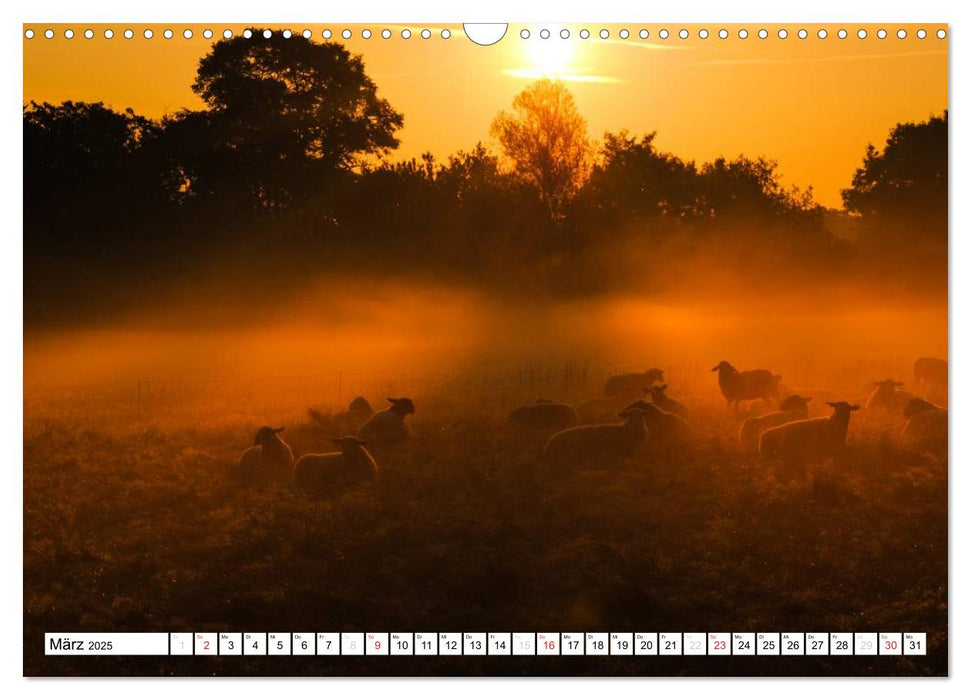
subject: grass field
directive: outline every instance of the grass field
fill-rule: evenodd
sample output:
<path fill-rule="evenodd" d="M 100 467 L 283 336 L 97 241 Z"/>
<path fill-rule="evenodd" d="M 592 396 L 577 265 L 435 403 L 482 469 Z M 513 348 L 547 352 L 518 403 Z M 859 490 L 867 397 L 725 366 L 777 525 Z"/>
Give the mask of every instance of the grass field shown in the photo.
<path fill-rule="evenodd" d="M 282 486 L 244 489 L 231 477 L 235 460 L 263 421 L 288 425 L 283 435 L 296 453 L 327 450 L 328 437 L 306 419 L 301 402 L 267 420 L 275 399 L 252 397 L 257 410 L 235 412 L 213 394 L 185 396 L 164 406 L 145 388 L 141 397 L 79 393 L 53 400 L 25 400 L 24 471 L 24 670 L 26 675 L 256 675 L 569 674 L 850 675 L 947 675 L 947 464 L 940 457 L 900 446 L 893 422 L 861 412 L 853 416 L 845 459 L 800 470 L 782 469 L 737 452 L 734 442 L 741 419 L 707 394 L 691 401 L 697 442 L 685 453 L 648 452 L 617 470 L 553 473 L 538 454 L 544 437 L 514 434 L 502 422 L 507 407 L 524 398 L 502 390 L 469 411 L 466 390 L 442 380 L 434 389 L 408 388 L 417 405 L 412 444 L 394 451 L 374 452 L 382 471 L 376 487 L 331 501 L 310 501 Z M 671 658 L 178 658 L 55 658 L 42 655 L 44 631 L 926 631 L 929 650 L 927 657 Z"/>

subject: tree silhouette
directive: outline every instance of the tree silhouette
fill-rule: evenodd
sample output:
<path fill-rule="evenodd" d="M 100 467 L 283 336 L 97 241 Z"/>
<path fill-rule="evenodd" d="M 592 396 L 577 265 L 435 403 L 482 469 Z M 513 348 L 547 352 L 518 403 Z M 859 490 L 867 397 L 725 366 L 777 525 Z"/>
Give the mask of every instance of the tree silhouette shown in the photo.
<path fill-rule="evenodd" d="M 226 185 L 227 179 L 245 187 L 261 207 L 279 208 L 304 195 L 333 171 L 352 169 L 369 156 L 384 155 L 399 144 L 394 135 L 404 119 L 387 101 L 378 97 L 376 84 L 367 76 L 362 59 L 335 43 L 316 43 L 296 34 L 287 39 L 277 31 L 264 38 L 262 30 L 254 27 L 252 39 L 239 36 L 216 43 L 210 53 L 201 59 L 192 88 L 210 108 L 203 112 L 182 112 L 170 125 L 183 159 L 188 188 L 204 193 Z"/>
<path fill-rule="evenodd" d="M 561 218 L 565 205 L 581 186 L 589 172 L 591 156 L 591 148 L 587 133 L 587 126 L 577 109 L 572 95 L 561 82 L 544 79 L 532 84 L 514 98 L 511 113 L 500 111 L 490 128 L 518 175 L 534 186 L 553 219 Z"/>
<path fill-rule="evenodd" d="M 900 123 L 892 129 L 882 151 L 869 144 L 861 167 L 855 172 L 851 187 L 842 191 L 845 209 L 858 217 L 861 225 L 861 244 L 870 259 L 878 259 L 897 267 L 915 269 L 918 263 L 930 262 L 940 266 L 946 265 L 947 250 L 948 178 L 947 170 L 948 114 L 946 110 L 943 115 L 920 123 Z"/>
<path fill-rule="evenodd" d="M 604 136 L 600 159 L 593 167 L 582 194 L 585 208 L 603 224 L 634 224 L 651 222 L 663 216 L 681 220 L 694 214 L 698 193 L 697 172 L 693 162 L 685 162 L 672 154 L 659 151 L 654 144 L 656 131 L 639 138 L 624 130 L 617 133 L 608 132 Z"/>
<path fill-rule="evenodd" d="M 869 143 L 862 167 L 856 170 L 851 187 L 841 191 L 846 210 L 863 217 L 890 218 L 901 216 L 925 218 L 930 215 L 937 219 L 946 214 L 948 177 L 947 169 L 948 114 L 946 110 L 942 117 L 932 117 L 927 122 L 898 124 L 892 129 L 882 152 Z"/>

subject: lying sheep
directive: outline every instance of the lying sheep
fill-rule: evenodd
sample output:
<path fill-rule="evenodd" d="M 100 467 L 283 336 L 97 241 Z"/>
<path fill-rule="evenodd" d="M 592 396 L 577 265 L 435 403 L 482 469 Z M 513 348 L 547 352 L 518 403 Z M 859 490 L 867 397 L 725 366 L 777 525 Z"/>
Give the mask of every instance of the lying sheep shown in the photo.
<path fill-rule="evenodd" d="M 237 467 L 237 474 L 240 480 L 245 483 L 264 483 L 272 481 L 286 481 L 293 463 L 293 455 L 291 449 L 278 435 L 284 428 L 272 428 L 265 425 L 257 431 L 254 441 L 254 446 L 246 450 L 240 457 Z"/>
<path fill-rule="evenodd" d="M 650 394 L 652 403 L 661 410 L 679 415 L 683 418 L 687 418 L 689 413 L 687 407 L 681 402 L 666 395 L 667 384 L 648 387 L 646 391 Z"/>
<path fill-rule="evenodd" d="M 763 369 L 751 370 L 740 372 L 727 361 L 722 361 L 711 369 L 712 373 L 718 371 L 718 380 L 719 388 L 729 407 L 737 409 L 740 401 L 761 399 L 767 401 L 771 399 L 779 400 L 779 383 L 782 376 Z"/>
<path fill-rule="evenodd" d="M 390 447 L 401 443 L 409 439 L 411 435 L 410 427 L 405 423 L 406 416 L 415 413 L 415 406 L 410 398 L 388 398 L 391 406 L 385 410 L 374 414 L 362 425 L 359 431 L 360 437 L 365 440 L 368 445 L 375 447 Z"/>
<path fill-rule="evenodd" d="M 648 434 L 652 445 L 656 444 L 660 445 L 684 442 L 690 438 L 692 434 L 691 428 L 687 421 L 680 415 L 662 410 L 657 405 L 639 400 L 629 405 L 625 412 L 633 410 L 643 411 Z"/>
<path fill-rule="evenodd" d="M 844 401 L 827 402 L 833 409 L 833 414 L 827 418 L 804 419 L 791 422 L 766 430 L 762 435 L 759 442 L 759 452 L 762 459 L 779 459 L 785 462 L 797 463 L 838 457 L 844 448 L 851 412 L 859 410 L 860 406 L 850 404 Z"/>
<path fill-rule="evenodd" d="M 356 396 L 349 404 L 347 410 L 334 415 L 335 422 L 339 427 L 344 428 L 339 432 L 352 432 L 358 429 L 374 414 L 374 410 L 368 400 L 362 396 Z"/>
<path fill-rule="evenodd" d="M 793 394 L 785 398 L 780 405 L 779 410 L 756 417 L 749 417 L 742 424 L 739 435 L 740 448 L 745 452 L 757 452 L 759 448 L 759 439 L 766 430 L 794 421 L 807 419 L 809 415 L 809 403 L 813 398 Z"/>
<path fill-rule="evenodd" d="M 517 407 L 508 415 L 508 423 L 526 429 L 532 430 L 563 429 L 577 422 L 577 413 L 573 407 L 567 404 L 554 402 L 539 398 L 536 402 Z"/>
<path fill-rule="evenodd" d="M 308 408 L 308 414 L 312 422 L 322 429 L 338 433 L 356 432 L 374 413 L 370 403 L 361 395 L 352 400 L 346 410 L 330 415 L 321 412 L 313 408 Z"/>
<path fill-rule="evenodd" d="M 903 414 L 907 421 L 902 430 L 902 437 L 908 442 L 922 446 L 946 445 L 948 438 L 948 410 L 920 398 L 914 398 L 909 401 L 904 409 Z"/>
<path fill-rule="evenodd" d="M 946 400 L 948 387 L 948 360 L 930 357 L 921 357 L 914 362 L 913 376 L 920 395 Z"/>
<path fill-rule="evenodd" d="M 373 482 L 377 475 L 377 466 L 373 458 L 364 446 L 366 442 L 352 435 L 340 438 L 334 438 L 334 442 L 342 448 L 340 452 L 317 454 L 307 454 L 300 457 L 294 466 L 292 483 L 294 487 L 312 496 L 325 497 L 335 497 L 365 483 Z"/>
<path fill-rule="evenodd" d="M 897 414 L 901 413 L 911 399 L 915 398 L 912 393 L 898 390 L 897 387 L 903 386 L 903 383 L 892 379 L 887 379 L 882 381 L 874 383 L 875 388 L 867 400 L 865 406 L 868 411 L 879 410 Z"/>
<path fill-rule="evenodd" d="M 650 386 L 656 382 L 664 382 L 663 370 L 656 368 L 652 368 L 643 373 L 631 373 L 613 376 L 609 377 L 606 381 L 604 389 L 604 396 L 624 396 L 633 397 L 640 396 L 644 388 Z"/>
<path fill-rule="evenodd" d="M 550 437 L 543 449 L 543 455 L 552 464 L 579 468 L 586 467 L 600 468 L 614 466 L 626 458 L 634 456 L 646 443 L 647 433 L 645 422 L 645 412 L 637 407 L 620 413 L 625 422 L 617 424 L 595 425 L 582 425 L 563 430 Z"/>

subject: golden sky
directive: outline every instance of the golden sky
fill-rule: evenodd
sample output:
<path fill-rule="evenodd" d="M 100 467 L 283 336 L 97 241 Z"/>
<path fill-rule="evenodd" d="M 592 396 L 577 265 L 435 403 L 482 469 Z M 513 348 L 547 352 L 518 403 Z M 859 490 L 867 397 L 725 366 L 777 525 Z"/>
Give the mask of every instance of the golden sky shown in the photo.
<path fill-rule="evenodd" d="M 586 40 L 577 36 L 583 25 L 511 25 L 502 41 L 488 48 L 473 44 L 455 24 L 448 39 L 440 38 L 442 26 L 431 26 L 431 37 L 423 40 L 416 25 L 409 39 L 401 38 L 402 25 L 389 25 L 391 39 L 379 36 L 385 25 L 311 25 L 290 26 L 295 31 L 310 29 L 318 42 L 325 28 L 362 58 L 380 93 L 406 118 L 396 158 L 408 158 L 429 150 L 439 157 L 489 141 L 489 123 L 532 79 L 547 76 L 566 80 L 595 140 L 606 131 L 658 132 L 657 147 L 700 162 L 723 156 L 764 156 L 778 161 L 786 183 L 813 188 L 819 203 L 840 206 L 839 190 L 848 185 L 869 141 L 881 146 L 893 124 L 941 113 L 948 105 L 948 40 L 936 37 L 943 25 L 806 25 L 808 38 L 797 38 L 801 25 L 706 25 L 708 38 L 698 36 L 703 25 L 586 25 L 592 33 Z M 27 25 L 36 35 L 24 41 L 24 101 L 102 101 L 119 110 L 128 107 L 149 117 L 203 105 L 190 89 L 198 61 L 227 28 L 239 34 L 243 25 L 172 25 L 174 38 L 164 39 L 166 25 Z M 350 40 L 339 37 L 345 26 L 353 32 Z M 538 36 L 543 26 L 552 30 L 549 39 Z M 56 33 L 52 40 L 42 36 L 48 26 Z M 121 34 L 129 26 L 135 31 L 131 40 Z M 215 31 L 212 40 L 202 36 L 206 27 Z M 725 40 L 716 34 L 723 26 L 730 34 Z M 115 37 L 104 39 L 104 29 L 111 27 Z M 519 37 L 523 27 L 532 32 L 529 39 Z M 676 34 L 683 27 L 689 31 L 686 40 Z M 182 37 L 185 28 L 192 29 L 192 39 Z M 828 33 L 824 40 L 816 35 L 821 27 Z M 66 29 L 75 31 L 72 39 L 63 38 Z M 367 40 L 361 36 L 366 27 L 373 33 Z M 154 33 L 150 40 L 143 36 L 146 27 Z M 743 26 L 749 37 L 737 37 Z M 764 26 L 769 37 L 757 36 Z M 90 27 L 93 39 L 82 35 Z M 789 36 L 777 37 L 783 27 Z"/>

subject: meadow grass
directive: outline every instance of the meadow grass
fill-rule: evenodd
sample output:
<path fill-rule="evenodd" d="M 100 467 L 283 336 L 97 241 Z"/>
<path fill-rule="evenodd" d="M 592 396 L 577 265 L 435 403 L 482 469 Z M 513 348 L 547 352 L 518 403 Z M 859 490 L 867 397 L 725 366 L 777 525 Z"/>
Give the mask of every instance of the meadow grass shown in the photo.
<path fill-rule="evenodd" d="M 903 447 L 895 437 L 900 425 L 875 415 L 853 414 L 846 455 L 838 461 L 793 470 L 737 452 L 735 438 L 742 418 L 713 401 L 692 407 L 697 441 L 681 453 L 651 449 L 615 469 L 567 473 L 551 470 L 539 454 L 545 436 L 516 433 L 503 423 L 504 406 L 520 399 L 510 394 L 462 411 L 467 391 L 439 389 L 433 396 L 415 395 L 414 440 L 404 448 L 374 452 L 381 468 L 378 484 L 334 500 L 308 500 L 282 484 L 253 489 L 236 483 L 232 468 L 260 425 L 258 400 L 247 414 L 195 395 L 171 410 L 111 413 L 87 395 L 54 404 L 27 403 L 24 442 L 24 635 L 26 675 L 227 674 L 413 675 L 418 674 L 560 675 L 578 674 L 849 675 L 947 675 L 947 457 Z M 482 658 L 79 658 L 43 656 L 44 631 L 853 631 L 926 631 L 929 650 L 927 657 L 621 658 L 552 659 Z M 290 415 L 278 416 L 295 454 L 330 450 L 329 435 L 294 406 Z"/>

